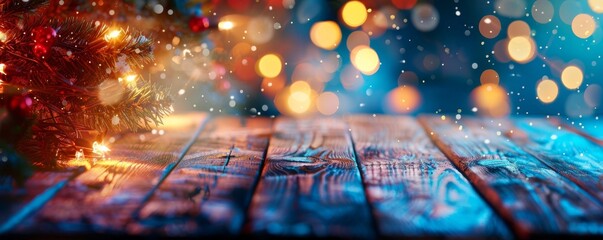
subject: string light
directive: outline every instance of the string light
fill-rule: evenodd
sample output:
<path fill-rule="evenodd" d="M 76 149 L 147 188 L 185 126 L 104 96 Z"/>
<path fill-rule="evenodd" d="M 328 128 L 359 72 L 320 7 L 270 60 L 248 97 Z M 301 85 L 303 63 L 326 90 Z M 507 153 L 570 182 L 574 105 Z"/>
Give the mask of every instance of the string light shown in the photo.
<path fill-rule="evenodd" d="M 107 146 L 102 143 L 99 143 L 95 141 L 93 144 L 93 153 L 100 155 L 103 158 L 105 158 L 106 154 L 111 151 Z"/>
<path fill-rule="evenodd" d="M 121 36 L 122 32 L 122 31 L 118 29 L 113 29 L 115 30 L 110 30 L 104 37 L 104 39 L 108 42 L 112 41 L 116 39 Z"/>
<path fill-rule="evenodd" d="M 225 31 L 226 30 L 230 30 L 234 28 L 234 23 L 231 21 L 222 21 L 218 23 L 218 29 L 221 30 Z"/>
<path fill-rule="evenodd" d="M 6 75 L 5 70 L 6 69 L 6 65 L 4 63 L 0 63 L 0 73 L 4 74 L 5 75 Z"/>
<path fill-rule="evenodd" d="M 0 32 L 0 42 L 4 43 L 5 42 L 6 42 L 8 38 L 7 34 L 1 31 Z"/>
<path fill-rule="evenodd" d="M 84 149 L 81 149 L 75 153 L 75 159 L 77 160 L 84 159 L 85 157 L 83 150 Z"/>

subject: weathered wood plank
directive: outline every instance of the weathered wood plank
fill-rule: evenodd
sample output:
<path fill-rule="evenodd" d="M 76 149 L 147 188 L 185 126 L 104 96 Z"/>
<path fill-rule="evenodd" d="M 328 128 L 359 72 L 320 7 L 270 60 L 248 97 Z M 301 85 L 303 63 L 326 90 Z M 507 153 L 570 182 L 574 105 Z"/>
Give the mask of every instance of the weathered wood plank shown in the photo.
<path fill-rule="evenodd" d="M 220 235 L 238 235 L 242 228 L 245 214 L 251 198 L 264 156 L 271 130 L 272 120 L 265 118 L 255 118 L 245 119 L 234 117 L 213 118 L 206 126 L 187 155 L 167 178 L 151 199 L 139 212 L 139 220 L 128 227 L 131 234 L 160 234 L 170 236 Z"/>
<path fill-rule="evenodd" d="M 161 128 L 164 132 L 128 135 L 111 145 L 110 158 L 95 161 L 88 170 L 69 183 L 35 215 L 18 226 L 16 231 L 21 234 L 41 233 L 58 234 L 65 234 L 82 233 L 86 234 L 103 233 L 121 234 L 125 232 L 124 226 L 132 220 L 132 214 L 146 194 L 159 180 L 163 172 L 171 166 L 187 149 L 186 145 L 197 132 L 205 118 L 206 114 L 197 114 L 173 117 L 166 120 L 166 125 Z"/>
<path fill-rule="evenodd" d="M 507 237 L 511 236 L 503 222 L 455 168 L 452 164 L 431 141 L 417 121 L 410 117 L 380 116 L 354 116 L 348 118 L 352 131 L 352 135 L 365 183 L 368 199 L 382 236 L 395 237 L 434 237 L 438 236 L 457 237 Z"/>
<path fill-rule="evenodd" d="M 588 118 L 568 120 L 567 119 L 563 120 L 558 118 L 552 118 L 550 119 L 554 124 L 559 125 L 563 125 L 568 129 L 579 134 L 588 139 L 596 143 L 601 146 L 603 146 L 603 120 L 601 120 L 597 117 L 598 118 Z"/>
<path fill-rule="evenodd" d="M 19 189 L 8 189 L 5 191 L 0 191 L 0 235 L 9 232 L 26 218 L 40 209 L 45 204 L 74 177 L 84 171 L 84 168 L 77 168 L 66 171 L 56 172 L 45 171 L 43 172 L 35 172 L 33 176 L 28 180 L 23 188 Z"/>
<path fill-rule="evenodd" d="M 430 133 L 432 138 L 436 144 L 464 173 L 476 188 L 512 226 L 518 236 L 527 237 L 538 235 L 563 234 L 603 234 L 603 207 L 592 197 L 573 183 L 538 160 L 504 137 L 497 134 L 495 129 L 488 128 L 478 120 L 464 118 L 456 124 L 449 119 L 442 120 L 439 116 L 421 117 L 421 122 Z"/>
<path fill-rule="evenodd" d="M 356 238 L 368 238 L 374 236 L 374 230 L 359 171 L 356 163 L 350 135 L 346 123 L 341 119 L 333 118 L 297 119 L 279 118 L 275 124 L 261 178 L 249 210 L 248 232 L 255 235 L 263 235 L 297 237 L 306 236 Z"/>
<path fill-rule="evenodd" d="M 523 118 L 512 121 L 484 121 L 492 128 L 497 128 L 514 141 L 526 151 L 534 156 L 552 169 L 571 180 L 598 199 L 600 203 L 603 202 L 603 157 L 603 148 L 576 134 L 565 129 L 551 121 L 541 118 Z"/>

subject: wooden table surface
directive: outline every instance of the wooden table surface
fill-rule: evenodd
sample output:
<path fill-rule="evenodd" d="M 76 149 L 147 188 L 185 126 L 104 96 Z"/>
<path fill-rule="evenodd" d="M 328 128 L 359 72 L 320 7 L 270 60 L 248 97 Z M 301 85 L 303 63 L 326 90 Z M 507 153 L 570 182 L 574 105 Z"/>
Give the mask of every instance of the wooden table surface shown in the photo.
<path fill-rule="evenodd" d="M 596 119 L 582 125 L 554 118 L 486 119 L 482 118 L 427 115 L 419 117 L 358 115 L 342 117 L 298 119 L 286 118 L 238 118 L 200 113 L 170 117 L 164 126 L 152 132 L 127 134 L 115 139 L 108 158 L 75 160 L 69 162 L 72 167 L 64 171 L 35 173 L 23 189 L 0 191 L 0 238 L 75 238 L 95 236 L 189 237 L 200 236 L 241 237 L 326 237 L 349 238 L 451 237 L 520 239 L 536 237 L 581 236 L 603 237 L 603 126 L 598 129 Z"/>

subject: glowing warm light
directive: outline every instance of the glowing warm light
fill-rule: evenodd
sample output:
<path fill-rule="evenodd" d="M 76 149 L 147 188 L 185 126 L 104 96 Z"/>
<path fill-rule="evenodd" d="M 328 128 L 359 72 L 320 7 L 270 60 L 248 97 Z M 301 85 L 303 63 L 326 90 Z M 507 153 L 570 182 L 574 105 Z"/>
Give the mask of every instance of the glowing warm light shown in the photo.
<path fill-rule="evenodd" d="M 0 32 L 0 42 L 4 42 L 3 43 L 7 41 L 8 37 L 7 34 L 1 31 Z"/>
<path fill-rule="evenodd" d="M 221 30 L 230 30 L 234 28 L 234 23 L 231 21 L 222 21 L 218 23 L 218 29 Z"/>
<path fill-rule="evenodd" d="M 0 73 L 4 74 L 5 75 L 6 75 L 5 70 L 6 69 L 6 65 L 4 63 L 0 63 Z"/>
<path fill-rule="evenodd" d="M 138 75 L 132 74 L 131 75 L 127 75 L 125 78 L 126 81 L 128 82 L 132 82 L 136 80 L 137 76 Z"/>
<path fill-rule="evenodd" d="M 326 115 L 332 115 L 336 113 L 338 111 L 339 107 L 339 100 L 338 96 L 334 93 L 330 92 L 324 92 L 318 96 L 316 105 L 317 109 L 321 114 Z"/>
<path fill-rule="evenodd" d="M 120 37 L 122 33 L 122 31 L 118 29 L 114 29 L 116 30 L 110 30 L 104 37 L 105 40 L 109 42 L 109 41 L 113 41 Z"/>
<path fill-rule="evenodd" d="M 340 43 L 342 38 L 342 34 L 338 24 L 332 21 L 324 21 L 315 23 L 311 28 L 310 35 L 311 41 L 317 46 L 324 49 L 328 50 L 332 50 L 336 48 Z"/>
<path fill-rule="evenodd" d="M 557 84 L 553 81 L 548 79 L 544 79 L 538 83 L 536 91 L 537 91 L 537 95 L 539 100 L 544 103 L 549 103 L 553 102 L 556 98 L 558 94 L 558 88 Z"/>
<path fill-rule="evenodd" d="M 365 6 L 362 2 L 356 1 L 349 1 L 342 7 L 341 14 L 342 19 L 345 24 L 350 27 L 357 27 L 362 25 L 366 21 L 367 17 L 367 10 Z"/>
<path fill-rule="evenodd" d="M 488 70 L 483 71 L 480 77 L 480 82 L 482 85 L 487 84 L 494 84 L 498 85 L 499 83 L 499 76 L 497 72 L 495 70 L 491 69 L 486 69 Z"/>
<path fill-rule="evenodd" d="M 510 111 L 509 100 L 506 90 L 500 86 L 492 83 L 487 83 L 480 86 L 473 90 L 471 94 L 474 104 L 480 109 L 480 113 L 487 116 L 494 117 L 502 117 L 508 115 Z"/>
<path fill-rule="evenodd" d="M 509 56 L 515 61 L 521 63 L 526 63 L 530 61 L 534 58 L 535 54 L 535 44 L 533 40 L 529 37 L 521 36 L 517 36 L 519 37 L 514 37 L 509 40 L 507 48 Z"/>
<path fill-rule="evenodd" d="M 414 111 L 419 105 L 421 101 L 421 97 L 420 94 L 416 88 L 412 86 L 401 86 L 394 89 L 388 93 L 386 97 L 387 101 L 387 108 L 390 112 L 397 113 L 408 113 Z"/>
<path fill-rule="evenodd" d="M 267 54 L 260 58 L 257 63 L 257 69 L 258 74 L 264 77 L 271 78 L 277 77 L 280 73 L 282 69 L 282 63 L 280 57 L 274 54 Z"/>
<path fill-rule="evenodd" d="M 507 29 L 507 33 L 509 38 L 519 37 L 520 36 L 529 37 L 531 33 L 531 28 L 525 21 L 517 20 L 515 21 L 514 21 L 509 25 Z"/>
<path fill-rule="evenodd" d="M 593 12 L 599 13 L 603 13 L 603 0 L 588 0 L 588 3 Z"/>
<path fill-rule="evenodd" d="M 362 45 L 353 49 L 351 53 L 351 61 L 354 67 L 366 75 L 371 75 L 377 72 L 380 66 L 380 62 L 378 54 L 374 50 L 367 46 Z"/>
<path fill-rule="evenodd" d="M 83 149 L 81 149 L 75 153 L 75 159 L 78 160 L 84 159 L 85 157 Z"/>
<path fill-rule="evenodd" d="M 575 89 L 579 88 L 583 80 L 583 73 L 581 69 L 577 67 L 572 65 L 567 67 L 562 71 L 561 78 L 563 84 L 566 88 L 571 89 Z"/>
<path fill-rule="evenodd" d="M 92 152 L 101 156 L 104 158 L 107 153 L 111 151 L 107 146 L 102 143 L 94 142 L 93 145 L 93 150 Z"/>
<path fill-rule="evenodd" d="M 307 82 L 303 81 L 297 81 L 293 83 L 292 83 L 290 87 L 289 87 L 292 92 L 302 92 L 310 94 L 311 90 L 312 91 L 311 87 Z"/>
<path fill-rule="evenodd" d="M 308 111 L 311 105 L 311 100 L 310 93 L 302 91 L 292 91 L 287 100 L 287 104 L 290 110 L 295 113 L 300 114 L 304 113 Z"/>
<path fill-rule="evenodd" d="M 571 25 L 573 33 L 578 37 L 584 39 L 590 37 L 594 32 L 596 27 L 596 23 L 594 19 L 591 15 L 585 14 L 577 14 L 572 21 Z"/>

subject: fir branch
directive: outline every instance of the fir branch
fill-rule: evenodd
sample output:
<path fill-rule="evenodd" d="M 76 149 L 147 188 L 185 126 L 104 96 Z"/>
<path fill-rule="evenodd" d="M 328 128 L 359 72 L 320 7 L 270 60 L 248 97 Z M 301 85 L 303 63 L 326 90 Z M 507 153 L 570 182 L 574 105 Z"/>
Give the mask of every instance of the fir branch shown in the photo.
<path fill-rule="evenodd" d="M 24 14 L 28 12 L 32 12 L 35 10 L 48 4 L 49 0 L 31 0 L 27 1 L 19 0 L 0 0 L 0 15 L 3 19 L 12 17 Z"/>

